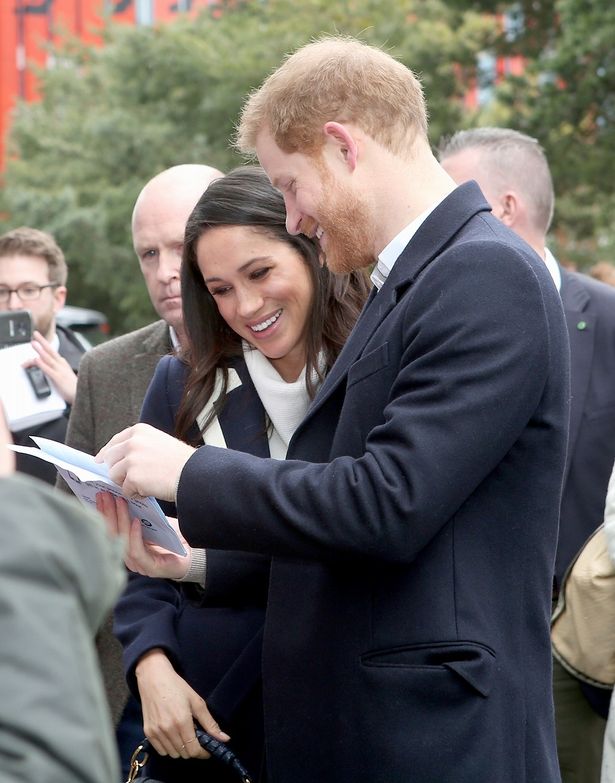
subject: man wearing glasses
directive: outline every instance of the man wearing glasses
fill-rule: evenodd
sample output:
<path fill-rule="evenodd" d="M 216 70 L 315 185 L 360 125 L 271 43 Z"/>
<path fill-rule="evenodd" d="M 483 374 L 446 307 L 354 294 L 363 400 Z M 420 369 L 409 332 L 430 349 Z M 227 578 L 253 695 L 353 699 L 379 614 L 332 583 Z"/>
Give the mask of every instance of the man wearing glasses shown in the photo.
<path fill-rule="evenodd" d="M 29 310 L 33 323 L 33 347 L 37 354 L 35 363 L 53 383 L 67 404 L 64 414 L 52 421 L 34 428 L 11 433 L 16 444 L 32 446 L 31 435 L 37 435 L 64 442 L 69 412 L 76 393 L 76 371 L 84 349 L 72 331 L 56 324 L 55 316 L 65 303 L 67 292 L 67 268 L 63 253 L 51 235 L 33 228 L 21 227 L 0 235 L 0 311 Z M 53 484 L 56 476 L 55 466 L 24 454 L 17 454 L 17 469 Z"/>

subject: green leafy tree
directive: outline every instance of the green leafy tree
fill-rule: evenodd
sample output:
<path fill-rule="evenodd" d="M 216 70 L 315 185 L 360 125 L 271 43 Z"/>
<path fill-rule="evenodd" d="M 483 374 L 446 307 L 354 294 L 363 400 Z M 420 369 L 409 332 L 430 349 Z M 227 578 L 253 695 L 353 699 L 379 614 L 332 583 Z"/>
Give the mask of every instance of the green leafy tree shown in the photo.
<path fill-rule="evenodd" d="M 31 224 L 54 232 L 70 263 L 70 302 L 100 308 L 108 314 L 115 332 L 131 329 L 153 318 L 131 245 L 129 223 L 133 203 L 143 182 L 165 167 L 182 162 L 202 162 L 227 170 L 241 161 L 229 144 L 242 102 L 288 52 L 321 33 L 351 34 L 386 48 L 422 76 L 430 108 L 433 140 L 461 123 L 465 71 L 493 37 L 493 27 L 484 14 L 452 6 L 442 0 L 348 0 L 332 4 L 324 0 L 308 0 L 299 4 L 279 0 L 213 5 L 196 20 L 180 18 L 177 22 L 150 29 L 107 25 L 102 47 L 87 47 L 68 37 L 55 53 L 57 67 L 39 74 L 41 102 L 18 106 L 13 122 L 0 211 L 6 216 L 5 225 Z"/>
<path fill-rule="evenodd" d="M 556 192 L 556 211 L 552 234 L 552 242 L 560 258 L 584 268 L 600 260 L 612 260 L 615 256 L 615 228 L 612 217 L 615 206 L 615 182 L 612 173 L 615 144 L 615 6 L 608 0 L 524 0 L 517 3 L 504 3 L 497 6 L 500 11 L 514 11 L 521 21 L 517 37 L 503 33 L 494 43 L 493 51 L 500 54 L 520 54 L 526 58 L 526 67 L 522 76 L 506 78 L 497 90 L 493 102 L 468 120 L 473 124 L 508 125 L 537 137 L 546 149 L 553 175 Z M 488 2 L 473 2 L 470 7 L 489 6 Z"/>
<path fill-rule="evenodd" d="M 528 75 L 531 90 L 524 119 L 528 130 L 541 138 L 546 147 L 553 170 L 557 193 L 557 234 L 572 260 L 583 266 L 599 260 L 612 260 L 615 256 L 615 225 L 612 218 L 615 205 L 615 180 L 613 176 L 615 141 L 615 5 L 605 0 L 558 0 L 555 5 L 558 24 L 551 42 L 538 59 Z"/>

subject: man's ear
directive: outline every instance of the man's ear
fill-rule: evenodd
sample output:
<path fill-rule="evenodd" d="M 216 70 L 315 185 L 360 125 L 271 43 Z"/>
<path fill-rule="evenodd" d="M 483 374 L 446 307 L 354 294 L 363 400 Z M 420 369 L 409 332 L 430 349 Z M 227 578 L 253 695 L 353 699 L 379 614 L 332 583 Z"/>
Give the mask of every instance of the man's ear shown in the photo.
<path fill-rule="evenodd" d="M 512 228 L 518 222 L 520 204 L 515 193 L 510 191 L 504 193 L 498 202 L 498 214 L 494 213 L 505 225 Z"/>
<path fill-rule="evenodd" d="M 67 292 L 67 288 L 64 286 L 59 286 L 53 290 L 54 298 L 54 313 L 58 312 L 64 305 L 66 300 Z"/>
<path fill-rule="evenodd" d="M 356 167 L 358 159 L 358 147 L 357 142 L 353 135 L 349 130 L 347 126 L 337 122 L 330 121 L 325 124 L 323 129 L 326 136 L 335 143 L 347 166 L 353 171 Z"/>

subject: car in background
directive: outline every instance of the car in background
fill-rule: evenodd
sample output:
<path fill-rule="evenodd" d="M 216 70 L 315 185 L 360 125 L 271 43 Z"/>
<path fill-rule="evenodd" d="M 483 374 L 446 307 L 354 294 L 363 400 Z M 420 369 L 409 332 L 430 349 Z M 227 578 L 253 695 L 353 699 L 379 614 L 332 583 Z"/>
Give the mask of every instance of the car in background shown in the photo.
<path fill-rule="evenodd" d="M 56 323 L 73 331 L 86 350 L 103 341 L 109 336 L 110 329 L 107 317 L 100 311 L 76 306 L 66 305 L 56 314 Z"/>

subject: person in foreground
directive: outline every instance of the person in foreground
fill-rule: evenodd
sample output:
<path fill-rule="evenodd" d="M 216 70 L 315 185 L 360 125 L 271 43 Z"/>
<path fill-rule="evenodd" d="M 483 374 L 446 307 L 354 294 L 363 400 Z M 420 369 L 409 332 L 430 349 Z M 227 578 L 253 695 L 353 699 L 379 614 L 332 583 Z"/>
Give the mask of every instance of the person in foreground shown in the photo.
<path fill-rule="evenodd" d="M 124 578 L 119 542 L 109 539 L 101 518 L 30 477 L 14 473 L 13 454 L 5 446 L 11 439 L 0 407 L 0 693 L 0 780 L 15 783 L 104 783 L 120 780 L 119 763 L 92 637 L 123 586 Z"/>
<path fill-rule="evenodd" d="M 555 783 L 559 781 L 553 721 L 549 627 L 552 577 L 567 432 L 569 387 L 565 323 L 558 293 L 541 258 L 493 216 L 476 183 L 457 187 L 431 153 L 422 88 L 411 72 L 384 52 L 350 39 L 326 38 L 303 47 L 287 59 L 245 103 L 237 141 L 243 150 L 255 149 L 271 181 L 284 194 L 289 232 L 317 236 L 332 272 L 358 269 L 379 256 L 373 279 L 377 287 L 289 445 L 286 461 L 269 460 L 205 445 L 196 449 L 141 423 L 115 436 L 98 454 L 127 493 L 176 499 L 180 528 L 191 545 L 257 552 L 273 555 L 263 647 L 263 679 L 267 772 L 270 783 L 314 783 L 413 781 L 417 783 Z"/>
<path fill-rule="evenodd" d="M 316 240 L 286 233 L 284 201 L 259 167 L 243 167 L 210 184 L 186 224 L 181 284 L 188 349 L 178 358 L 167 356 L 160 361 L 144 402 L 140 420 L 176 435 L 188 443 L 227 447 L 264 457 L 284 459 L 290 438 L 327 370 L 331 367 L 367 296 L 367 277 L 361 272 L 336 277 L 324 267 Z M 190 551 L 186 559 L 144 545 L 138 519 L 131 534 L 125 506 L 118 524 L 134 543 L 127 553 L 127 566 L 143 574 L 195 580 L 204 588 L 201 599 L 190 586 L 134 574 L 115 610 L 115 630 L 123 644 L 129 683 L 142 702 L 145 733 L 162 756 L 153 756 L 147 770 L 154 778 L 171 781 L 232 780 L 227 769 L 216 764 L 205 771 L 202 762 L 180 760 L 206 755 L 194 741 L 194 720 L 211 727 L 209 708 L 226 733 L 222 736 L 256 776 L 263 762 L 261 678 L 261 644 L 270 560 L 266 556 L 224 551 Z M 99 499 L 101 511 L 108 507 L 111 495 Z"/>
<path fill-rule="evenodd" d="M 615 290 L 585 275 L 563 269 L 546 246 L 547 235 L 554 208 L 553 185 L 546 156 L 536 139 L 508 128 L 478 128 L 458 132 L 440 146 L 439 155 L 442 165 L 458 184 L 475 178 L 493 208 L 493 214 L 528 242 L 543 259 L 560 293 L 566 318 L 570 347 L 571 369 L 571 409 L 566 471 L 563 488 L 554 580 L 554 600 L 558 596 L 565 573 L 590 535 L 602 522 L 609 479 L 615 457 Z M 555 658 L 553 664 L 553 686 L 558 757 L 563 783 L 597 783 L 600 776 L 603 737 L 611 692 L 580 681 Z"/>

